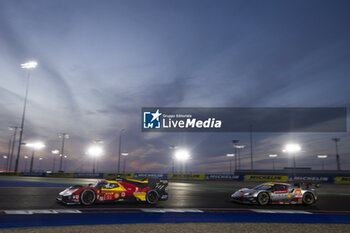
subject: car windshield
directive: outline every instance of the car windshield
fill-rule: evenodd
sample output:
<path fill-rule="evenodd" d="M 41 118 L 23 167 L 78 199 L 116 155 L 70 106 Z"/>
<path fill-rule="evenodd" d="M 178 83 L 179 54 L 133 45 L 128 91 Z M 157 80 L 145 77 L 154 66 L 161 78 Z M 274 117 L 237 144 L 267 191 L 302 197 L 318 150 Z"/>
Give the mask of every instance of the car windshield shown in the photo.
<path fill-rule="evenodd" d="M 99 180 L 99 181 L 96 182 L 90 185 L 90 187 L 99 188 L 104 184 L 104 183 Z"/>
<path fill-rule="evenodd" d="M 255 190 L 267 190 L 271 188 L 273 186 L 265 184 L 260 184 L 262 185 L 259 185 L 253 188 Z"/>

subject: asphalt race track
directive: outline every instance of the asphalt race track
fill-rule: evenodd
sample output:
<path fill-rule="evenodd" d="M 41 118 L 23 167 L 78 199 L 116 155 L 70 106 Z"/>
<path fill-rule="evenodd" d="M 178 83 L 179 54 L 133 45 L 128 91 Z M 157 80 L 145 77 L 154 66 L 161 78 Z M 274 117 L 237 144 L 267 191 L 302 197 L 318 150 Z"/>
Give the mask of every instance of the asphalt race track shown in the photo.
<path fill-rule="evenodd" d="M 350 211 L 350 185 L 344 185 L 324 184 L 316 190 L 319 194 L 319 200 L 314 206 L 294 205 L 273 205 L 263 206 L 238 204 L 230 202 L 230 194 L 236 190 L 243 187 L 253 187 L 257 183 L 228 181 L 170 181 L 168 188 L 169 199 L 163 202 L 159 202 L 156 206 L 151 206 L 147 204 L 129 202 L 107 203 L 102 203 L 87 207 L 79 205 L 79 209 L 86 208 L 102 209 L 109 208 L 185 208 L 248 209 L 290 210 L 288 211 L 298 210 L 331 211 Z M 95 179 L 44 178 L 36 177 L 0 177 L 0 210 L 22 210 L 45 209 L 57 209 L 68 208 L 74 209 L 78 206 L 63 206 L 54 200 L 59 192 L 71 184 L 84 184 L 93 183 Z"/>

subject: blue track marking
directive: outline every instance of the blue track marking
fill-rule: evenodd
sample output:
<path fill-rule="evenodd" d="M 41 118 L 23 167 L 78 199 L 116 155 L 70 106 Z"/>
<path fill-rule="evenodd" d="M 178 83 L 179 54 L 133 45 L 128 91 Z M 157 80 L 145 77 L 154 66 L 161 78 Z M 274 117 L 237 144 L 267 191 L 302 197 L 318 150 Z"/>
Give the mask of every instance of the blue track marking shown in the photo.
<path fill-rule="evenodd" d="M 28 227 L 61 226 L 88 225 L 117 224 L 153 223 L 195 223 L 199 222 L 212 223 L 289 223 L 303 223 L 344 224 L 350 224 L 350 215 L 342 214 L 269 214 L 247 213 L 126 213 L 82 213 L 80 214 L 44 214 L 22 215 L 0 215 L 0 228 L 19 228 Z"/>
<path fill-rule="evenodd" d="M 0 187 L 68 187 L 71 185 L 69 184 L 51 183 L 40 182 L 36 182 L 18 181 L 0 181 Z"/>

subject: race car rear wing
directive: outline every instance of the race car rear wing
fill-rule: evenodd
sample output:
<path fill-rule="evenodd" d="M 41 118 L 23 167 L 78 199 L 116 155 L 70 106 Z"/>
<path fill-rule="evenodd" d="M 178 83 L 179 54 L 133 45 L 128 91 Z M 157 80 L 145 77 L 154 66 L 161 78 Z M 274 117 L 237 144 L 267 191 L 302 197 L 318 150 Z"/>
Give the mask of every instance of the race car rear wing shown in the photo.
<path fill-rule="evenodd" d="M 156 184 L 155 189 L 158 191 L 165 191 L 165 190 L 168 185 L 168 180 L 163 179 L 159 179 L 157 183 L 156 181 Z"/>

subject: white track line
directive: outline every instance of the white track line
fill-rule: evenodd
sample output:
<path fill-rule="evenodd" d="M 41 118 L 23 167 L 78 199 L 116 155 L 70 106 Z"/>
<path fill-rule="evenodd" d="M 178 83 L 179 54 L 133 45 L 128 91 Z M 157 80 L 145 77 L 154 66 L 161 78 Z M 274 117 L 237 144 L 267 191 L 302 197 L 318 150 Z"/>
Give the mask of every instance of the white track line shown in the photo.
<path fill-rule="evenodd" d="M 37 214 L 54 214 L 71 213 L 83 213 L 79 210 L 72 210 L 58 209 L 54 210 L 50 209 L 39 209 L 37 210 L 8 210 L 2 211 L 6 214 L 11 214 L 15 215 L 22 214 L 26 215 Z"/>
<path fill-rule="evenodd" d="M 270 213 L 274 214 L 278 213 L 283 214 L 312 214 L 312 212 L 305 211 L 301 211 L 295 210 L 296 211 L 290 210 L 264 210 L 252 209 L 249 211 L 252 211 L 258 213 Z"/>
<path fill-rule="evenodd" d="M 199 213 L 204 212 L 204 211 L 197 209 L 163 209 L 149 208 L 145 208 L 140 210 L 144 212 L 159 213 L 163 213 L 170 212 L 177 213 L 194 212 Z"/>

